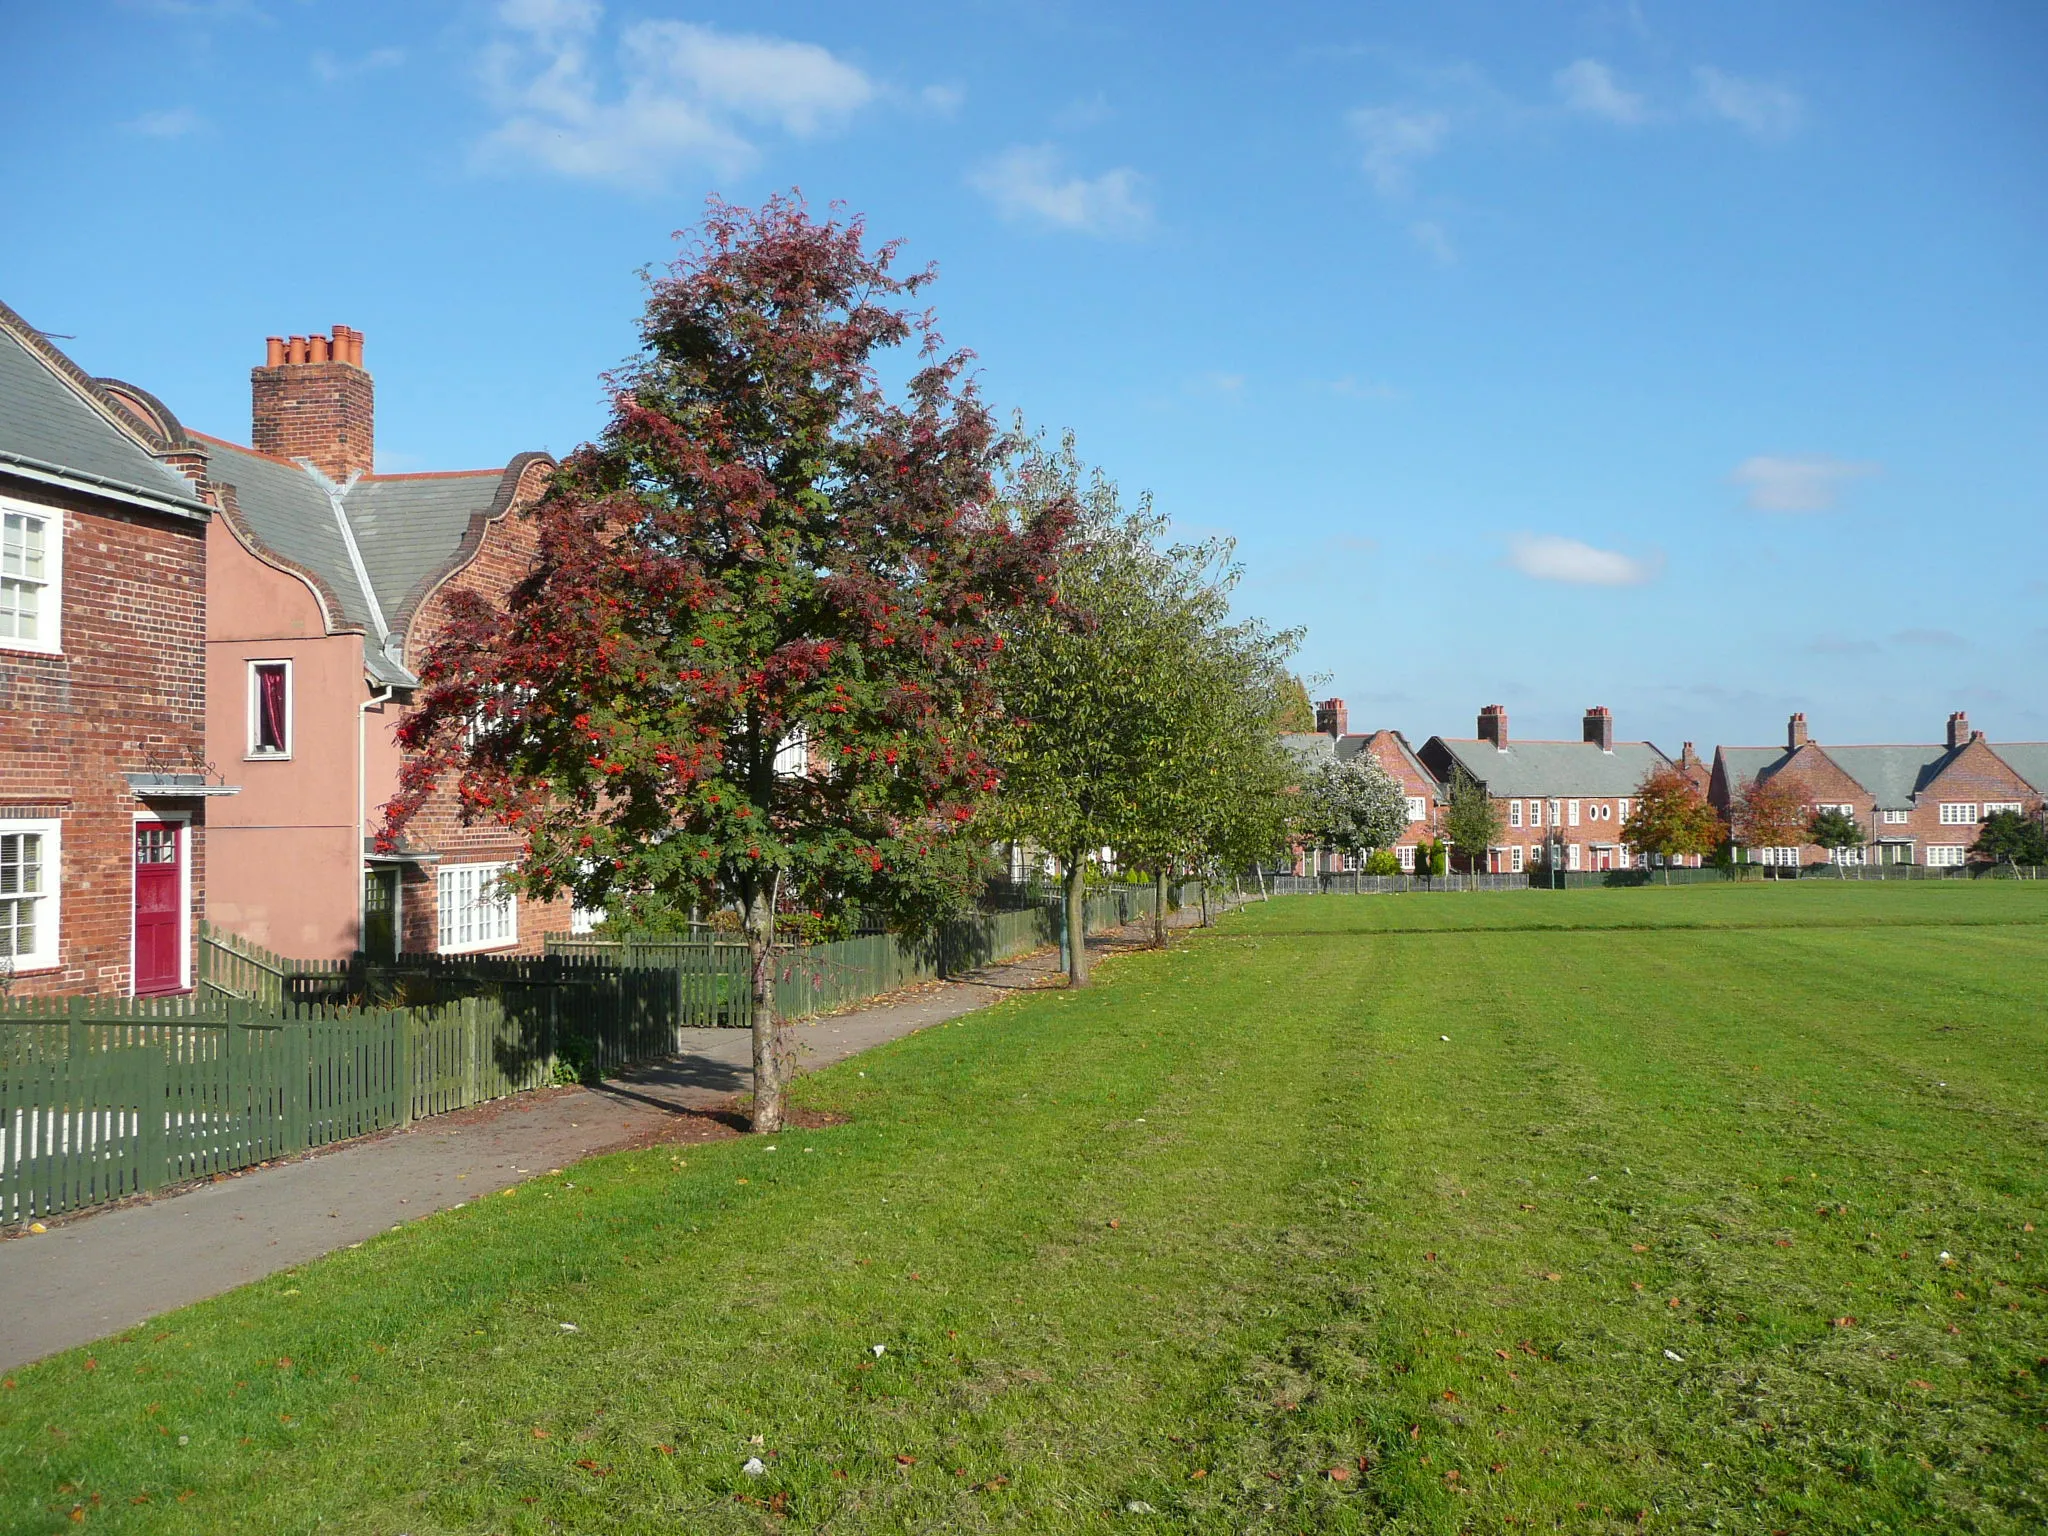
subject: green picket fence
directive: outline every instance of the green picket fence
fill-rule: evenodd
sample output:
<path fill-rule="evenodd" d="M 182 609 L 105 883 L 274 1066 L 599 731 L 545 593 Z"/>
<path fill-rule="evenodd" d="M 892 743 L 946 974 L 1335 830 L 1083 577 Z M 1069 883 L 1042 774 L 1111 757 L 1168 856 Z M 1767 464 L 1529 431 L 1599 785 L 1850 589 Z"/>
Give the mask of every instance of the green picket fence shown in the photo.
<path fill-rule="evenodd" d="M 799 1018 L 844 1007 L 920 982 L 956 976 L 1059 942 L 1063 905 L 1058 899 L 1039 898 L 1000 910 L 969 913 L 941 924 L 935 933 L 915 939 L 881 932 L 792 948 L 774 960 L 774 1004 L 778 1018 Z M 677 974 L 680 992 L 692 1000 L 684 1014 L 685 1022 L 751 1026 L 751 983 L 746 973 L 747 947 L 742 943 L 649 939 L 613 940 L 554 934 L 544 939 L 549 957 L 603 958 L 627 966 L 672 968 Z M 1095 933 L 1151 918 L 1156 894 L 1150 885 L 1111 884 L 1091 887 L 1084 904 L 1085 931 Z M 1192 880 L 1168 887 L 1169 910 L 1195 905 L 1202 899 L 1203 883 Z M 704 1016 L 705 998 L 717 1016 Z"/>
<path fill-rule="evenodd" d="M 184 1002 L 90 998 L 11 1001 L 0 1013 L 0 1223 L 27 1221 L 233 1170 L 398 1124 L 406 1112 L 406 1018 L 397 1012 L 341 1014 L 265 1010 L 236 1001 L 201 1009 Z"/>
<path fill-rule="evenodd" d="M 571 959 L 446 963 L 437 957 L 370 978 L 381 1007 L 287 999 L 270 1005 L 204 993 L 179 999 L 37 998 L 0 1001 L 0 1225 L 33 1220 L 236 1169 L 535 1088 L 568 1076 L 590 1078 L 674 1053 L 683 1021 L 717 1018 L 716 1009 L 681 1010 L 684 988 L 703 984 L 676 971 Z M 709 976 L 721 994 L 747 997 L 743 947 L 736 972 L 729 954 L 713 957 L 726 968 Z M 325 970 L 282 978 L 283 989 L 333 987 L 351 979 Z"/>

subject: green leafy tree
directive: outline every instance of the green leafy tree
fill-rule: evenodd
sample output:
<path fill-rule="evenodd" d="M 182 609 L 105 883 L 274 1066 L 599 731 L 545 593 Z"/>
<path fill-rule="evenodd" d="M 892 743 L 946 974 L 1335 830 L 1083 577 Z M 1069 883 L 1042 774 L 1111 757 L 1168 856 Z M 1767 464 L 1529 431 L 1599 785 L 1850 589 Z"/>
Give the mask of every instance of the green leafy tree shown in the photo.
<path fill-rule="evenodd" d="M 1640 855 L 1660 857 L 1665 863 L 1665 879 L 1668 884 L 1671 859 L 1712 855 L 1726 834 L 1722 821 L 1692 779 L 1674 766 L 1666 764 L 1648 772 L 1637 787 L 1631 812 L 1622 829 L 1623 840 Z"/>
<path fill-rule="evenodd" d="M 1373 850 L 1367 857 L 1363 866 L 1364 873 L 1375 876 L 1393 876 L 1401 873 L 1398 857 L 1392 848 L 1381 847 Z"/>
<path fill-rule="evenodd" d="M 696 243 L 649 287 L 638 356 L 610 378 L 612 415 L 599 440 L 571 454 L 538 510 L 538 561 L 503 609 L 466 601 L 423 667 L 424 695 L 400 732 L 409 754 L 383 836 L 393 840 L 438 782 L 453 776 L 464 814 L 520 829 L 528 852 L 507 883 L 543 900 L 570 891 L 585 908 L 738 909 L 753 957 L 755 1130 L 781 1126 L 792 1051 L 774 1010 L 771 960 L 780 905 L 825 912 L 858 902 L 914 932 L 960 905 L 987 862 L 975 818 L 999 783 L 990 738 L 1000 717 L 991 668 L 1005 641 L 1000 621 L 1023 606 L 1045 611 L 1068 510 L 1050 501 L 1016 516 L 999 503 L 996 477 L 1008 446 L 926 314 L 896 304 L 919 294 L 932 274 L 897 272 L 894 245 L 870 249 L 861 222 L 813 221 L 800 203 L 778 199 L 753 212 L 713 201 Z M 892 398 L 877 365 L 906 342 L 919 344 L 900 398 Z"/>
<path fill-rule="evenodd" d="M 1806 837 L 1809 842 L 1833 853 L 1853 848 L 1860 849 L 1868 843 L 1868 836 L 1854 815 L 1836 807 L 1828 807 L 1816 811 L 1807 822 Z"/>
<path fill-rule="evenodd" d="M 2048 865 L 2048 807 L 2029 814 L 2010 810 L 1994 812 L 1983 821 L 1971 852 L 2011 867 Z"/>
<path fill-rule="evenodd" d="M 1483 871 L 1489 850 L 1502 837 L 1504 821 L 1501 809 L 1480 783 L 1459 768 L 1454 774 L 1441 822 L 1445 838 L 1475 873 Z"/>
<path fill-rule="evenodd" d="M 1392 846 L 1408 825 L 1404 786 L 1381 764 L 1362 753 L 1347 760 L 1323 762 L 1301 782 L 1297 803 L 1297 830 L 1312 846 L 1357 855 Z"/>
<path fill-rule="evenodd" d="M 1045 506 L 1077 506 L 1080 518 L 1058 574 L 1062 608 L 1019 612 L 1011 625 L 998 683 L 1014 729 L 1006 749 L 1002 822 L 1011 835 L 1054 853 L 1065 868 L 1071 984 L 1087 985 L 1088 964 L 1081 924 L 1087 867 L 1095 851 L 1110 846 L 1125 865 L 1151 873 L 1161 895 L 1167 873 L 1229 859 L 1247 863 L 1279 845 L 1286 770 L 1273 729 L 1282 664 L 1296 637 L 1229 618 L 1229 594 L 1238 577 L 1226 544 L 1169 545 L 1167 521 L 1145 500 L 1126 510 L 1113 481 L 1081 464 L 1069 434 L 1056 449 L 1032 438 L 1015 462 L 1009 494 L 1027 520 Z"/>
<path fill-rule="evenodd" d="M 1289 673 L 1280 681 L 1277 691 L 1277 706 L 1273 728 L 1282 733 L 1313 733 L 1315 729 L 1315 714 L 1305 685 L 1299 676 Z"/>

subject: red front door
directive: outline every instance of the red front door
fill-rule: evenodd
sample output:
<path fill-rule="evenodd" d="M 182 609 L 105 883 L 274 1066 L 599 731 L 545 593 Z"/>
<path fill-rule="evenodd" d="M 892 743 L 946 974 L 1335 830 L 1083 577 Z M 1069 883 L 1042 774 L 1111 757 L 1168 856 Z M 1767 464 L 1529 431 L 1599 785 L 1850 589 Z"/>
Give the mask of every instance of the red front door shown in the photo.
<path fill-rule="evenodd" d="M 184 936 L 182 861 L 184 855 L 182 829 L 178 824 L 143 822 L 136 825 L 134 883 L 134 950 L 136 995 L 158 995 L 182 991 Z"/>

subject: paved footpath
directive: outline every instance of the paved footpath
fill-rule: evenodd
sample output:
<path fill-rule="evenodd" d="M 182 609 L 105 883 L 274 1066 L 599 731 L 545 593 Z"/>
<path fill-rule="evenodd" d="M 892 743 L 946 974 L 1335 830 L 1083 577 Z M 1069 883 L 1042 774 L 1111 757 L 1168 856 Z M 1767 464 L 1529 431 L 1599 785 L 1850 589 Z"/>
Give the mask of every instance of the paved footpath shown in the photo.
<path fill-rule="evenodd" d="M 751 1085 L 751 1035 L 743 1029 L 687 1030 L 678 1055 L 589 1088 L 564 1088 L 521 1095 L 236 1175 L 177 1194 L 63 1220 L 46 1232 L 0 1242 L 0 1369 L 20 1365 L 99 1338 L 426 1215 L 502 1189 L 591 1155 L 632 1145 L 723 1134 L 723 1127 L 695 1112 L 725 1108 Z M 1048 950 L 956 982 L 930 985 L 891 1003 L 796 1025 L 799 1071 L 814 1069 L 991 1004 L 1018 990 L 1058 984 L 1057 954 Z M 1142 923 L 1115 935 L 1091 937 L 1090 949 L 1124 947 L 1149 931 Z"/>

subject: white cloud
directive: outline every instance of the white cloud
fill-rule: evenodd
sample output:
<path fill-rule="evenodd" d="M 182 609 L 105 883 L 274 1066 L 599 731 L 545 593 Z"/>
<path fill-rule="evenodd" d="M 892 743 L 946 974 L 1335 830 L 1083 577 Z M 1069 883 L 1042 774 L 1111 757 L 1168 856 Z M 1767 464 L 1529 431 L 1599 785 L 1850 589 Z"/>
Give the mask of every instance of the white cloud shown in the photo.
<path fill-rule="evenodd" d="M 1569 584 L 1614 587 L 1642 585 L 1654 580 L 1662 568 L 1661 557 L 1637 558 L 1620 552 L 1600 549 L 1578 540 L 1552 535 L 1521 535 L 1511 540 L 1507 564 L 1521 573 L 1535 579 Z"/>
<path fill-rule="evenodd" d="M 1362 165 L 1379 195 L 1391 197 L 1406 193 L 1412 182 L 1414 165 L 1438 152 L 1451 124 L 1448 116 L 1441 112 L 1412 110 L 1398 107 L 1366 107 L 1349 112 L 1347 122 L 1363 144 Z"/>
<path fill-rule="evenodd" d="M 1702 110 L 1733 123 L 1758 139 L 1784 139 L 1797 129 L 1804 115 L 1802 98 L 1785 86 L 1731 75 L 1710 66 L 1699 66 L 1694 70 Z"/>
<path fill-rule="evenodd" d="M 976 170 L 968 177 L 969 184 L 989 198 L 1003 217 L 1101 236 L 1135 236 L 1150 228 L 1153 214 L 1138 173 L 1128 167 L 1114 169 L 1092 178 L 1065 173 L 1058 150 L 1050 145 L 1014 147 Z"/>
<path fill-rule="evenodd" d="M 607 92 L 591 56 L 604 12 L 596 0 L 503 0 L 496 13 L 501 29 L 484 53 L 482 72 L 487 91 L 504 118 L 478 148 L 484 161 L 526 160 L 563 175 L 640 188 L 659 188 L 677 165 L 692 161 L 730 175 L 751 165 L 759 153 L 747 130 L 764 126 L 802 138 L 831 130 L 876 97 L 876 86 L 863 72 L 817 45 L 754 35 L 725 33 L 697 24 L 663 20 L 634 22 L 620 30 L 617 51 L 618 90 Z"/>
<path fill-rule="evenodd" d="M 188 106 L 145 113 L 125 125 L 132 131 L 148 137 L 168 139 L 182 138 L 197 132 L 206 126 L 206 120 L 197 110 Z"/>
<path fill-rule="evenodd" d="M 1432 220 L 1420 220 L 1409 225 L 1409 234 L 1418 246 L 1440 264 L 1448 265 L 1457 261 L 1457 252 L 1447 233 L 1440 224 Z"/>
<path fill-rule="evenodd" d="M 1555 73 L 1553 83 L 1568 109 L 1624 125 L 1639 124 L 1648 118 L 1645 96 L 1624 89 L 1616 80 L 1610 68 L 1601 62 L 1588 58 L 1578 60 Z"/>
<path fill-rule="evenodd" d="M 1758 511 L 1789 513 L 1811 513 L 1832 510 L 1846 484 L 1876 473 L 1877 465 L 1819 456 L 1797 457 L 1762 455 L 1745 459 L 1733 472 L 1732 478 L 1744 488 L 1749 506 Z"/>
<path fill-rule="evenodd" d="M 334 84 L 354 76 L 400 66 L 405 62 L 406 55 L 401 48 L 384 47 L 372 50 L 356 59 L 343 59 L 325 51 L 315 52 L 310 62 L 313 73 L 326 84 Z"/>

